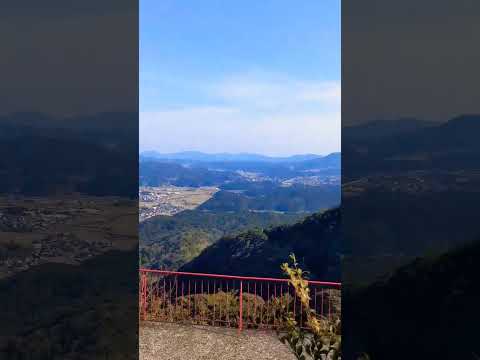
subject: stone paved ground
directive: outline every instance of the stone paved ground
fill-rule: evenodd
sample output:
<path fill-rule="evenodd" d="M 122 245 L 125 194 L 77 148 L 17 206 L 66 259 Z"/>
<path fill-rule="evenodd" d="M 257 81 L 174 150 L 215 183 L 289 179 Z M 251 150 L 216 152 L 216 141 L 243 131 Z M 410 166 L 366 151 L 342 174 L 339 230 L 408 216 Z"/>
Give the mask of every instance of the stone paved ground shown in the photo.
<path fill-rule="evenodd" d="M 295 360 L 294 356 L 290 353 L 288 348 L 280 342 L 274 333 L 261 331 L 245 331 L 240 334 L 234 329 L 214 327 L 185 325 L 165 323 L 143 323 L 140 327 L 140 360 Z"/>

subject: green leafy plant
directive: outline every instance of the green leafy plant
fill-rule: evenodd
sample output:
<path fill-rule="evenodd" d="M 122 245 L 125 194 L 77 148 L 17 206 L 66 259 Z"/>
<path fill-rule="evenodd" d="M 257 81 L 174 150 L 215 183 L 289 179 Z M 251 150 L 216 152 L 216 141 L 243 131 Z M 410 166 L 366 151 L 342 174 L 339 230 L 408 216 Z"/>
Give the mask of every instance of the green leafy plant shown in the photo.
<path fill-rule="evenodd" d="M 304 272 L 299 266 L 294 254 L 290 255 L 291 264 L 287 263 L 282 264 L 281 268 L 285 274 L 289 277 L 290 282 L 303 306 L 304 311 L 307 317 L 308 330 L 299 326 L 292 313 L 285 314 L 285 327 L 278 331 L 279 338 L 283 343 L 288 345 L 297 359 L 302 360 L 312 359 L 315 360 L 319 359 L 337 360 L 341 359 L 341 322 L 340 318 L 326 318 L 317 314 L 314 309 L 310 309 L 310 290 Z"/>

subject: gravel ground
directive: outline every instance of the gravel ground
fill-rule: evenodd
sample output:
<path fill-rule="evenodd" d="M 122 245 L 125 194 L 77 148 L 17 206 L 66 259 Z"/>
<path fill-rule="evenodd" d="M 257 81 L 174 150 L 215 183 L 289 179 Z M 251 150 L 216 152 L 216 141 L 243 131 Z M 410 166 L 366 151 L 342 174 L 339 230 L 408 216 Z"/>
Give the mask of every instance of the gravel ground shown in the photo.
<path fill-rule="evenodd" d="M 295 360 L 294 356 L 290 353 L 288 348 L 280 342 L 274 333 L 269 332 L 248 330 L 238 334 L 236 329 L 202 326 L 185 325 L 165 323 L 143 323 L 140 327 L 140 360 Z"/>

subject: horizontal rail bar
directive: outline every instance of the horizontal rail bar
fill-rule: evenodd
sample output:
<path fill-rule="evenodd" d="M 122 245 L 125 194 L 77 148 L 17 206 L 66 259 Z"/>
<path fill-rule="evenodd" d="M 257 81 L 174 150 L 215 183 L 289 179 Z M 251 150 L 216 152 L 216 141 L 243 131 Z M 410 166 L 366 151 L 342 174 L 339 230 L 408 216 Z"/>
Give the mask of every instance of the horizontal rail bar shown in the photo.
<path fill-rule="evenodd" d="M 181 272 L 164 270 L 160 270 L 140 268 L 139 271 L 142 273 L 152 273 L 166 275 L 178 275 L 191 276 L 204 277 L 224 279 L 252 281 L 266 281 L 288 283 L 289 279 L 272 278 L 262 277 L 257 277 L 237 276 L 229 275 L 213 274 L 203 273 Z M 331 286 L 336 287 L 341 287 L 341 283 L 335 282 L 327 282 L 321 281 L 307 280 L 308 284 L 317 285 Z"/>

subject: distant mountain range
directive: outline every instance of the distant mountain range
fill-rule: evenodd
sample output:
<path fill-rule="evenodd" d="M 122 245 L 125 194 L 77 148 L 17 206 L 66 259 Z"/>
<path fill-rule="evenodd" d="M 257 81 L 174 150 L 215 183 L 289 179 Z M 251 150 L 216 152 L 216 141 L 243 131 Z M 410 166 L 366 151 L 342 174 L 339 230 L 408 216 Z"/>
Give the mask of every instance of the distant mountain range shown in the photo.
<path fill-rule="evenodd" d="M 178 186 L 227 186 L 232 190 L 239 190 L 244 188 L 245 182 L 252 181 L 259 182 L 279 182 L 298 177 L 313 176 L 320 177 L 324 180 L 332 176 L 339 179 L 341 166 L 341 153 L 334 153 L 324 156 L 310 154 L 287 157 L 271 157 L 254 154 L 207 154 L 195 152 L 187 152 L 171 154 L 159 154 L 154 151 L 140 154 L 140 184 L 144 186 L 158 186 L 164 184 L 172 184 Z M 234 185 L 241 183 L 240 188 Z"/>
<path fill-rule="evenodd" d="M 371 139 L 393 135 L 408 133 L 419 129 L 439 125 L 436 122 L 416 119 L 412 118 L 400 118 L 402 119 L 386 120 L 380 120 L 370 121 L 363 124 L 352 126 L 347 126 L 342 128 L 342 136 L 344 141 L 360 140 Z"/>
<path fill-rule="evenodd" d="M 138 159 L 137 155 L 138 143 L 138 116 L 134 113 L 104 113 L 68 118 L 53 118 L 43 113 L 17 113 L 0 116 L 0 150 L 4 155 L 0 160 L 0 168 L 7 175 L 0 178 L 0 193 L 11 193 L 33 195 L 45 195 L 78 192 L 93 195 L 137 196 L 138 183 L 136 175 L 130 172 L 137 169 Z M 130 176 L 125 176 L 125 169 L 129 169 Z"/>
<path fill-rule="evenodd" d="M 154 151 L 145 151 L 140 154 L 140 158 L 146 159 L 173 160 L 182 160 L 204 162 L 260 162 L 281 163 L 279 162 L 289 163 L 325 159 L 329 159 L 339 157 L 341 153 L 334 153 L 324 156 L 313 154 L 303 154 L 286 157 L 275 157 L 258 154 L 244 153 L 216 153 L 212 154 L 194 151 L 190 151 L 174 153 L 161 153 Z"/>
<path fill-rule="evenodd" d="M 480 143 L 477 138 L 480 131 L 480 115 L 462 115 L 442 123 L 434 123 L 415 120 L 399 120 L 391 123 L 387 121 L 383 124 L 377 122 L 346 128 L 343 133 L 345 138 L 343 149 L 345 163 L 343 177 L 350 180 L 370 174 L 382 172 L 386 173 L 428 169 L 456 170 L 475 169 L 479 168 Z"/>
<path fill-rule="evenodd" d="M 16 137 L 15 138 L 33 136 L 54 139 L 59 139 L 77 141 L 81 140 L 87 142 L 99 144 L 110 147 L 117 146 L 125 147 L 127 144 L 138 147 L 138 116 L 136 113 L 124 112 L 107 112 L 88 115 L 59 118 L 42 113 L 32 112 L 19 112 L 6 115 L 0 116 L 0 139 Z"/>

